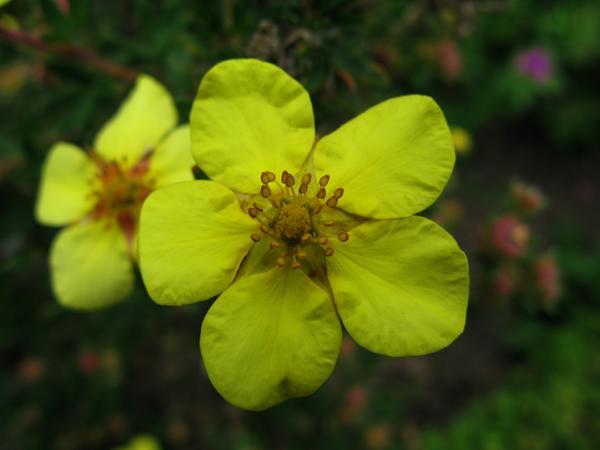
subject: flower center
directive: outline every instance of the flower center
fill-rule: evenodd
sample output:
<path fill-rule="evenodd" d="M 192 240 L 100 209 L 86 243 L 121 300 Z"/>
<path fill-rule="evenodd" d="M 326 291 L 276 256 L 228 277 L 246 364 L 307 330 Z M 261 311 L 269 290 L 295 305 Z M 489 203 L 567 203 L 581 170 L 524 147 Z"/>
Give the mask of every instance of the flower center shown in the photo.
<path fill-rule="evenodd" d="M 307 208 L 299 204 L 292 203 L 290 204 L 284 204 L 280 209 L 279 216 L 276 221 L 274 228 L 279 235 L 289 243 L 298 243 L 301 239 L 302 236 L 310 230 L 310 220 Z"/>
<path fill-rule="evenodd" d="M 344 213 L 337 211 L 337 203 L 342 198 L 344 191 L 341 187 L 336 188 L 327 200 L 327 186 L 330 179 L 329 175 L 322 176 L 315 188 L 310 186 L 313 176 L 309 173 L 304 174 L 296 189 L 296 178 L 287 171 L 283 171 L 279 182 L 273 172 L 264 171 L 260 178 L 262 183 L 259 196 L 253 201 L 242 205 L 248 214 L 260 223 L 259 232 L 252 233 L 251 239 L 257 242 L 264 238 L 269 239 L 271 250 L 277 251 L 276 264 L 281 267 L 288 265 L 296 269 L 301 268 L 312 271 L 323 256 L 332 256 L 335 250 L 328 245 L 330 239 L 335 238 L 343 242 L 349 239 L 346 223 L 342 220 L 331 219 L 347 217 Z"/>
<path fill-rule="evenodd" d="M 142 203 L 153 189 L 153 182 L 146 177 L 148 170 L 151 153 L 149 151 L 135 166 L 125 170 L 117 161 L 109 161 L 97 160 L 99 169 L 100 188 L 94 194 L 97 200 L 91 217 L 97 218 L 110 216 L 115 218 L 128 239 L 133 239 Z"/>

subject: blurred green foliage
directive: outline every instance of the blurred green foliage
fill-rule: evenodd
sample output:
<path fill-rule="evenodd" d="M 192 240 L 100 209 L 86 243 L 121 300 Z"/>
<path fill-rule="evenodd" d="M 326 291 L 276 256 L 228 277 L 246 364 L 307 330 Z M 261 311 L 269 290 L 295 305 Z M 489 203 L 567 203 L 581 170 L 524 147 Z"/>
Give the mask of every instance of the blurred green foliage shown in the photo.
<path fill-rule="evenodd" d="M 168 449 L 349 448 L 464 449 L 592 449 L 600 444 L 599 332 L 600 256 L 597 174 L 600 109 L 600 3 L 594 0 L 385 1 L 225 0 L 208 2 L 129 0 L 120 1 L 14 0 L 0 9 L 0 27 L 35 37 L 44 44 L 40 50 L 9 33 L 0 37 L 0 281 L 0 358 L 0 449 L 106 449 L 126 444 L 137 433 L 151 433 Z M 462 245 L 473 255 L 481 225 L 496 211 L 507 182 L 519 171 L 550 189 L 550 208 L 540 218 L 535 241 L 553 243 L 563 275 L 564 295 L 554 314 L 492 305 L 477 280 L 486 279 L 485 267 L 471 257 L 474 286 L 466 334 L 446 351 L 428 357 L 393 360 L 373 356 L 347 342 L 333 378 L 316 394 L 259 414 L 235 411 L 215 393 L 203 373 L 196 343 L 206 304 L 177 309 L 159 308 L 148 299 L 141 285 L 129 301 L 94 315 L 61 310 L 52 298 L 46 265 L 48 247 L 55 232 L 34 223 L 33 208 L 41 166 L 50 145 L 60 139 L 86 146 L 130 89 L 129 71 L 149 73 L 161 79 L 174 95 L 182 121 L 186 119 L 202 74 L 215 63 L 229 57 L 257 57 L 278 63 L 303 83 L 311 93 L 322 134 L 383 99 L 409 93 L 431 94 L 441 105 L 451 125 L 466 127 L 474 137 L 473 154 L 460 160 L 444 201 L 453 199 L 464 210 L 453 225 Z M 516 59 L 529 49 L 542 48 L 552 60 L 543 83 L 517 69 Z M 116 75 L 106 64 L 126 69 Z"/>

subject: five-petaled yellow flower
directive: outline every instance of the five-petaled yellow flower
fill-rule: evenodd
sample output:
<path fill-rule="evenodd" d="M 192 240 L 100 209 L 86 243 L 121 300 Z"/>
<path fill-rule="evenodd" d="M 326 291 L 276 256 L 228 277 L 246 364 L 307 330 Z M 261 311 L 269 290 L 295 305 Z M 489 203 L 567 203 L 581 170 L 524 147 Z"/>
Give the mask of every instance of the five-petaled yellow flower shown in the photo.
<path fill-rule="evenodd" d="M 129 294 L 134 284 L 133 263 L 137 258 L 137 233 L 139 213 L 143 201 L 152 190 L 170 183 L 193 180 L 189 125 L 177 127 L 177 112 L 171 97 L 164 87 L 151 77 L 142 74 L 138 79 L 134 89 L 116 114 L 103 128 L 97 136 L 91 152 L 87 153 L 73 144 L 57 143 L 51 149 L 44 166 L 36 206 L 36 219 L 43 224 L 53 226 L 70 225 L 60 232 L 52 246 L 50 258 L 52 286 L 58 301 L 64 306 L 77 309 L 95 309 L 117 302 Z"/>
<path fill-rule="evenodd" d="M 321 139 L 316 141 L 311 101 L 301 85 L 276 66 L 254 60 L 230 60 L 213 67 L 202 80 L 191 114 L 192 155 L 197 163 L 213 181 L 191 181 L 152 192 L 142 208 L 139 242 L 141 275 L 152 298 L 159 304 L 182 305 L 220 295 L 205 317 L 199 343 L 207 374 L 216 388 L 230 403 L 246 409 L 265 409 L 290 397 L 305 396 L 316 390 L 332 373 L 340 348 L 342 333 L 340 321 L 359 344 L 372 351 L 392 356 L 429 354 L 448 345 L 463 331 L 468 295 L 468 270 L 466 257 L 449 234 L 430 220 L 412 215 L 426 208 L 438 197 L 450 175 L 455 159 L 452 139 L 441 110 L 431 98 L 420 96 L 397 97 L 377 105 Z"/>

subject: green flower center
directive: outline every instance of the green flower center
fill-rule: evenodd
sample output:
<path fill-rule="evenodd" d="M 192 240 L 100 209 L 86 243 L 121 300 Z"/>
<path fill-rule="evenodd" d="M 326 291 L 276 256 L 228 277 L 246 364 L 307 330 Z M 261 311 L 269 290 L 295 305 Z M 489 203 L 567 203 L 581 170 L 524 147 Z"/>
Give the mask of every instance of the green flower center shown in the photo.
<path fill-rule="evenodd" d="M 259 197 L 250 205 L 242 206 L 250 216 L 260 223 L 259 232 L 252 233 L 251 237 L 256 243 L 264 238 L 270 239 L 270 249 L 279 252 L 276 260 L 277 266 L 289 265 L 294 269 L 303 268 L 309 271 L 314 268 L 315 261 L 320 260 L 323 255 L 328 257 L 334 255 L 334 249 L 328 245 L 329 239 L 335 238 L 345 243 L 350 237 L 343 221 L 330 220 L 336 216 L 337 205 L 344 193 L 343 188 L 337 187 L 326 201 L 329 175 L 325 175 L 320 178 L 317 186 L 310 190 L 310 184 L 313 177 L 310 173 L 304 174 L 296 190 L 296 178 L 287 171 L 283 171 L 279 182 L 273 172 L 264 171 L 260 178 L 262 183 Z M 337 217 L 343 216 L 343 213 L 338 213 Z"/>

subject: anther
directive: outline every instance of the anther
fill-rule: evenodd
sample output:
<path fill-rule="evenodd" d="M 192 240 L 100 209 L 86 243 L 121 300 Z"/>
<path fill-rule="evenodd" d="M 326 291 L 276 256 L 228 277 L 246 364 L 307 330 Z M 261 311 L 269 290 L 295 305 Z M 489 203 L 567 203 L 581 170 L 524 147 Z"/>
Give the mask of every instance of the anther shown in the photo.
<path fill-rule="evenodd" d="M 302 251 L 298 251 L 296 254 L 296 257 L 299 259 L 304 259 L 309 255 L 306 252 Z"/>
<path fill-rule="evenodd" d="M 344 189 L 342 188 L 337 188 L 334 192 L 334 197 L 338 199 L 342 197 L 344 193 Z"/>
<path fill-rule="evenodd" d="M 272 241 L 270 244 L 270 249 L 276 249 L 280 247 L 281 245 L 281 243 L 276 241 Z"/>
<path fill-rule="evenodd" d="M 282 173 L 281 177 L 281 181 L 282 183 L 287 185 L 287 183 L 286 181 L 289 174 L 286 169 Z"/>
<path fill-rule="evenodd" d="M 313 212 L 314 217 L 315 216 L 319 214 L 322 210 L 323 209 L 323 205 L 321 204 L 319 204 L 315 209 Z"/>
<path fill-rule="evenodd" d="M 251 236 L 250 236 L 253 241 L 256 242 L 260 241 L 261 238 L 259 234 L 257 233 L 252 233 Z"/>
<path fill-rule="evenodd" d="M 328 241 L 326 237 L 322 236 L 318 238 L 318 243 L 321 245 L 326 245 Z"/>
<path fill-rule="evenodd" d="M 334 249 L 329 247 L 327 249 L 326 247 L 324 254 L 325 252 L 325 256 L 329 257 L 333 255 L 334 253 Z"/>
<path fill-rule="evenodd" d="M 323 226 L 330 227 L 334 226 L 335 224 L 335 222 L 330 220 L 325 222 L 324 221 Z"/>
<path fill-rule="evenodd" d="M 293 261 L 291 265 L 292 268 L 294 269 L 298 269 L 302 266 L 301 265 L 298 261 Z"/>
<path fill-rule="evenodd" d="M 303 184 L 305 183 L 301 184 L 298 191 L 300 194 L 304 194 L 306 193 L 308 188 L 308 184 Z"/>
<path fill-rule="evenodd" d="M 260 212 L 262 212 L 263 211 L 263 207 L 259 204 L 255 202 L 254 201 L 253 205 L 256 210 Z"/>
<path fill-rule="evenodd" d="M 285 265 L 286 261 L 286 260 L 284 256 L 281 256 L 277 258 L 276 262 L 277 266 L 282 267 Z"/>
<path fill-rule="evenodd" d="M 258 214 L 258 210 L 256 208 L 252 207 L 248 209 L 248 213 L 251 217 L 255 218 Z"/>
<path fill-rule="evenodd" d="M 260 228 L 263 233 L 268 234 L 269 230 L 269 229 L 266 224 L 261 224 Z"/>
<path fill-rule="evenodd" d="M 301 241 L 304 243 L 305 243 L 311 240 L 312 237 L 310 233 L 306 233 L 301 237 Z"/>
<path fill-rule="evenodd" d="M 328 207 L 333 208 L 337 206 L 338 199 L 335 197 L 331 197 L 327 200 L 326 204 Z"/>
<path fill-rule="evenodd" d="M 326 194 L 326 190 L 324 188 L 320 188 L 316 196 L 321 199 L 325 198 Z"/>
<path fill-rule="evenodd" d="M 302 178 L 301 183 L 304 184 L 308 185 L 310 182 L 312 177 L 310 173 L 306 173 Z"/>
<path fill-rule="evenodd" d="M 343 231 L 338 234 L 338 239 L 342 242 L 344 242 L 348 240 L 349 238 L 349 234 L 346 232 Z"/>
<path fill-rule="evenodd" d="M 268 185 L 265 185 L 261 186 L 261 195 L 265 198 L 269 198 L 271 195 L 271 190 Z"/>
<path fill-rule="evenodd" d="M 268 171 L 264 171 L 261 175 L 261 180 L 263 184 L 267 184 L 270 182 L 274 181 L 275 179 L 276 178 L 274 173 Z"/>
<path fill-rule="evenodd" d="M 329 175 L 325 175 L 321 177 L 319 181 L 320 186 L 324 187 L 325 186 L 328 184 L 330 177 Z"/>
<path fill-rule="evenodd" d="M 291 187 L 295 184 L 295 180 L 294 176 L 288 173 L 286 178 L 284 182 L 287 185 L 285 186 Z"/>

